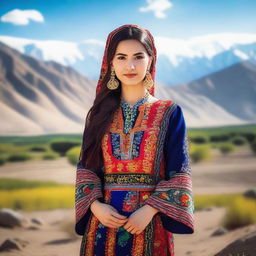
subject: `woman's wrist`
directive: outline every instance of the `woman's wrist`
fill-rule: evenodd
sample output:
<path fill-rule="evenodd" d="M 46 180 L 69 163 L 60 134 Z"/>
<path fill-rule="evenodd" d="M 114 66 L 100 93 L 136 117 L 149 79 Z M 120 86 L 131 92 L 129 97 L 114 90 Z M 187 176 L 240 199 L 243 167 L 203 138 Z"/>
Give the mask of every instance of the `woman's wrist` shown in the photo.
<path fill-rule="evenodd" d="M 151 213 L 153 214 L 151 215 L 154 215 L 160 211 L 155 208 L 147 204 L 145 204 L 144 207 Z"/>
<path fill-rule="evenodd" d="M 98 201 L 97 199 L 93 201 L 90 206 L 90 208 L 92 211 L 95 207 L 96 206 L 100 204 L 99 199 Z"/>

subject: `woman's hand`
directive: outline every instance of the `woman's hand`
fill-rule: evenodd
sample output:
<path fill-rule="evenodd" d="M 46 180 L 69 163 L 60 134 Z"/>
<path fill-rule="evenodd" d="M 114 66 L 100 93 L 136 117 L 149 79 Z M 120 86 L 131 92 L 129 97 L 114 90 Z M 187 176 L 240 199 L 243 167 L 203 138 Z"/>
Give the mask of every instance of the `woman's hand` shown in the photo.
<path fill-rule="evenodd" d="M 144 205 L 129 216 L 128 220 L 124 226 L 125 229 L 132 234 L 139 234 L 145 229 L 152 219 L 154 215 L 158 212 L 158 210 L 148 205 Z"/>
<path fill-rule="evenodd" d="M 126 216 L 120 215 L 115 208 L 110 205 L 103 203 L 102 203 L 97 200 L 95 200 L 91 205 L 90 207 L 92 212 L 99 221 L 105 226 L 112 228 L 117 228 L 124 225 L 127 220 L 128 220 Z"/>

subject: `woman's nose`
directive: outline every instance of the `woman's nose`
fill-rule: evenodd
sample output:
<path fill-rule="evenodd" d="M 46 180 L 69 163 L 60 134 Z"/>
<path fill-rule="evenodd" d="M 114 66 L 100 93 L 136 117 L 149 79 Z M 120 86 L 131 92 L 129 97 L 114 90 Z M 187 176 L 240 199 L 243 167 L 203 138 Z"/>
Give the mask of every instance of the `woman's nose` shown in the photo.
<path fill-rule="evenodd" d="M 135 66 L 134 61 L 128 61 L 127 66 L 128 69 L 135 69 Z"/>

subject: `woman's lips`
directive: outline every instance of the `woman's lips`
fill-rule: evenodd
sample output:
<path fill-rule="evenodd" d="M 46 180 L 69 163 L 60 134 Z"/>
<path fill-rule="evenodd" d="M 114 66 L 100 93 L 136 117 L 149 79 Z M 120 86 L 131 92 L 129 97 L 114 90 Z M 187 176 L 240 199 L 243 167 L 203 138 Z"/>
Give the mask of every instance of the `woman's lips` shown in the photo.
<path fill-rule="evenodd" d="M 136 76 L 136 74 L 124 74 L 124 76 L 126 76 L 128 78 L 132 78 Z"/>

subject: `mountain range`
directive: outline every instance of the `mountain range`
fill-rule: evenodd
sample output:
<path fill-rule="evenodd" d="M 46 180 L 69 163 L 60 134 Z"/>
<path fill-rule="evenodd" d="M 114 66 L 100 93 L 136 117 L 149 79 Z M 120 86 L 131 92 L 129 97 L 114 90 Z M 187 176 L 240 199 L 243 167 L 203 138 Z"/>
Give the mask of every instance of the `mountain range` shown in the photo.
<path fill-rule="evenodd" d="M 157 50 L 157 72 L 156 81 L 167 86 L 172 86 L 183 83 L 187 83 L 246 60 L 256 65 L 256 34 L 221 33 L 219 34 L 205 35 L 196 37 L 186 40 L 176 39 L 165 37 L 155 36 L 155 42 Z M 99 40 L 90 39 L 79 42 L 71 42 L 52 40 L 38 40 L 6 36 L 0 36 L 0 41 L 23 53 L 39 60 L 48 61 L 54 61 L 64 65 L 72 67 L 83 75 L 91 79 L 98 79 L 105 43 Z"/>
<path fill-rule="evenodd" d="M 54 61 L 43 61 L 22 53 L 1 42 L 0 45 L 0 100 L 1 118 L 0 135 L 29 135 L 63 133 L 82 133 L 86 114 L 93 102 L 95 95 L 96 80 L 84 76 L 71 67 L 63 65 Z M 203 127 L 251 123 L 256 122 L 256 66 L 250 61 L 246 60 L 210 74 L 194 81 L 173 86 L 166 86 L 160 82 L 156 83 L 156 98 L 175 100 L 182 107 L 186 121 L 188 127 Z"/>

